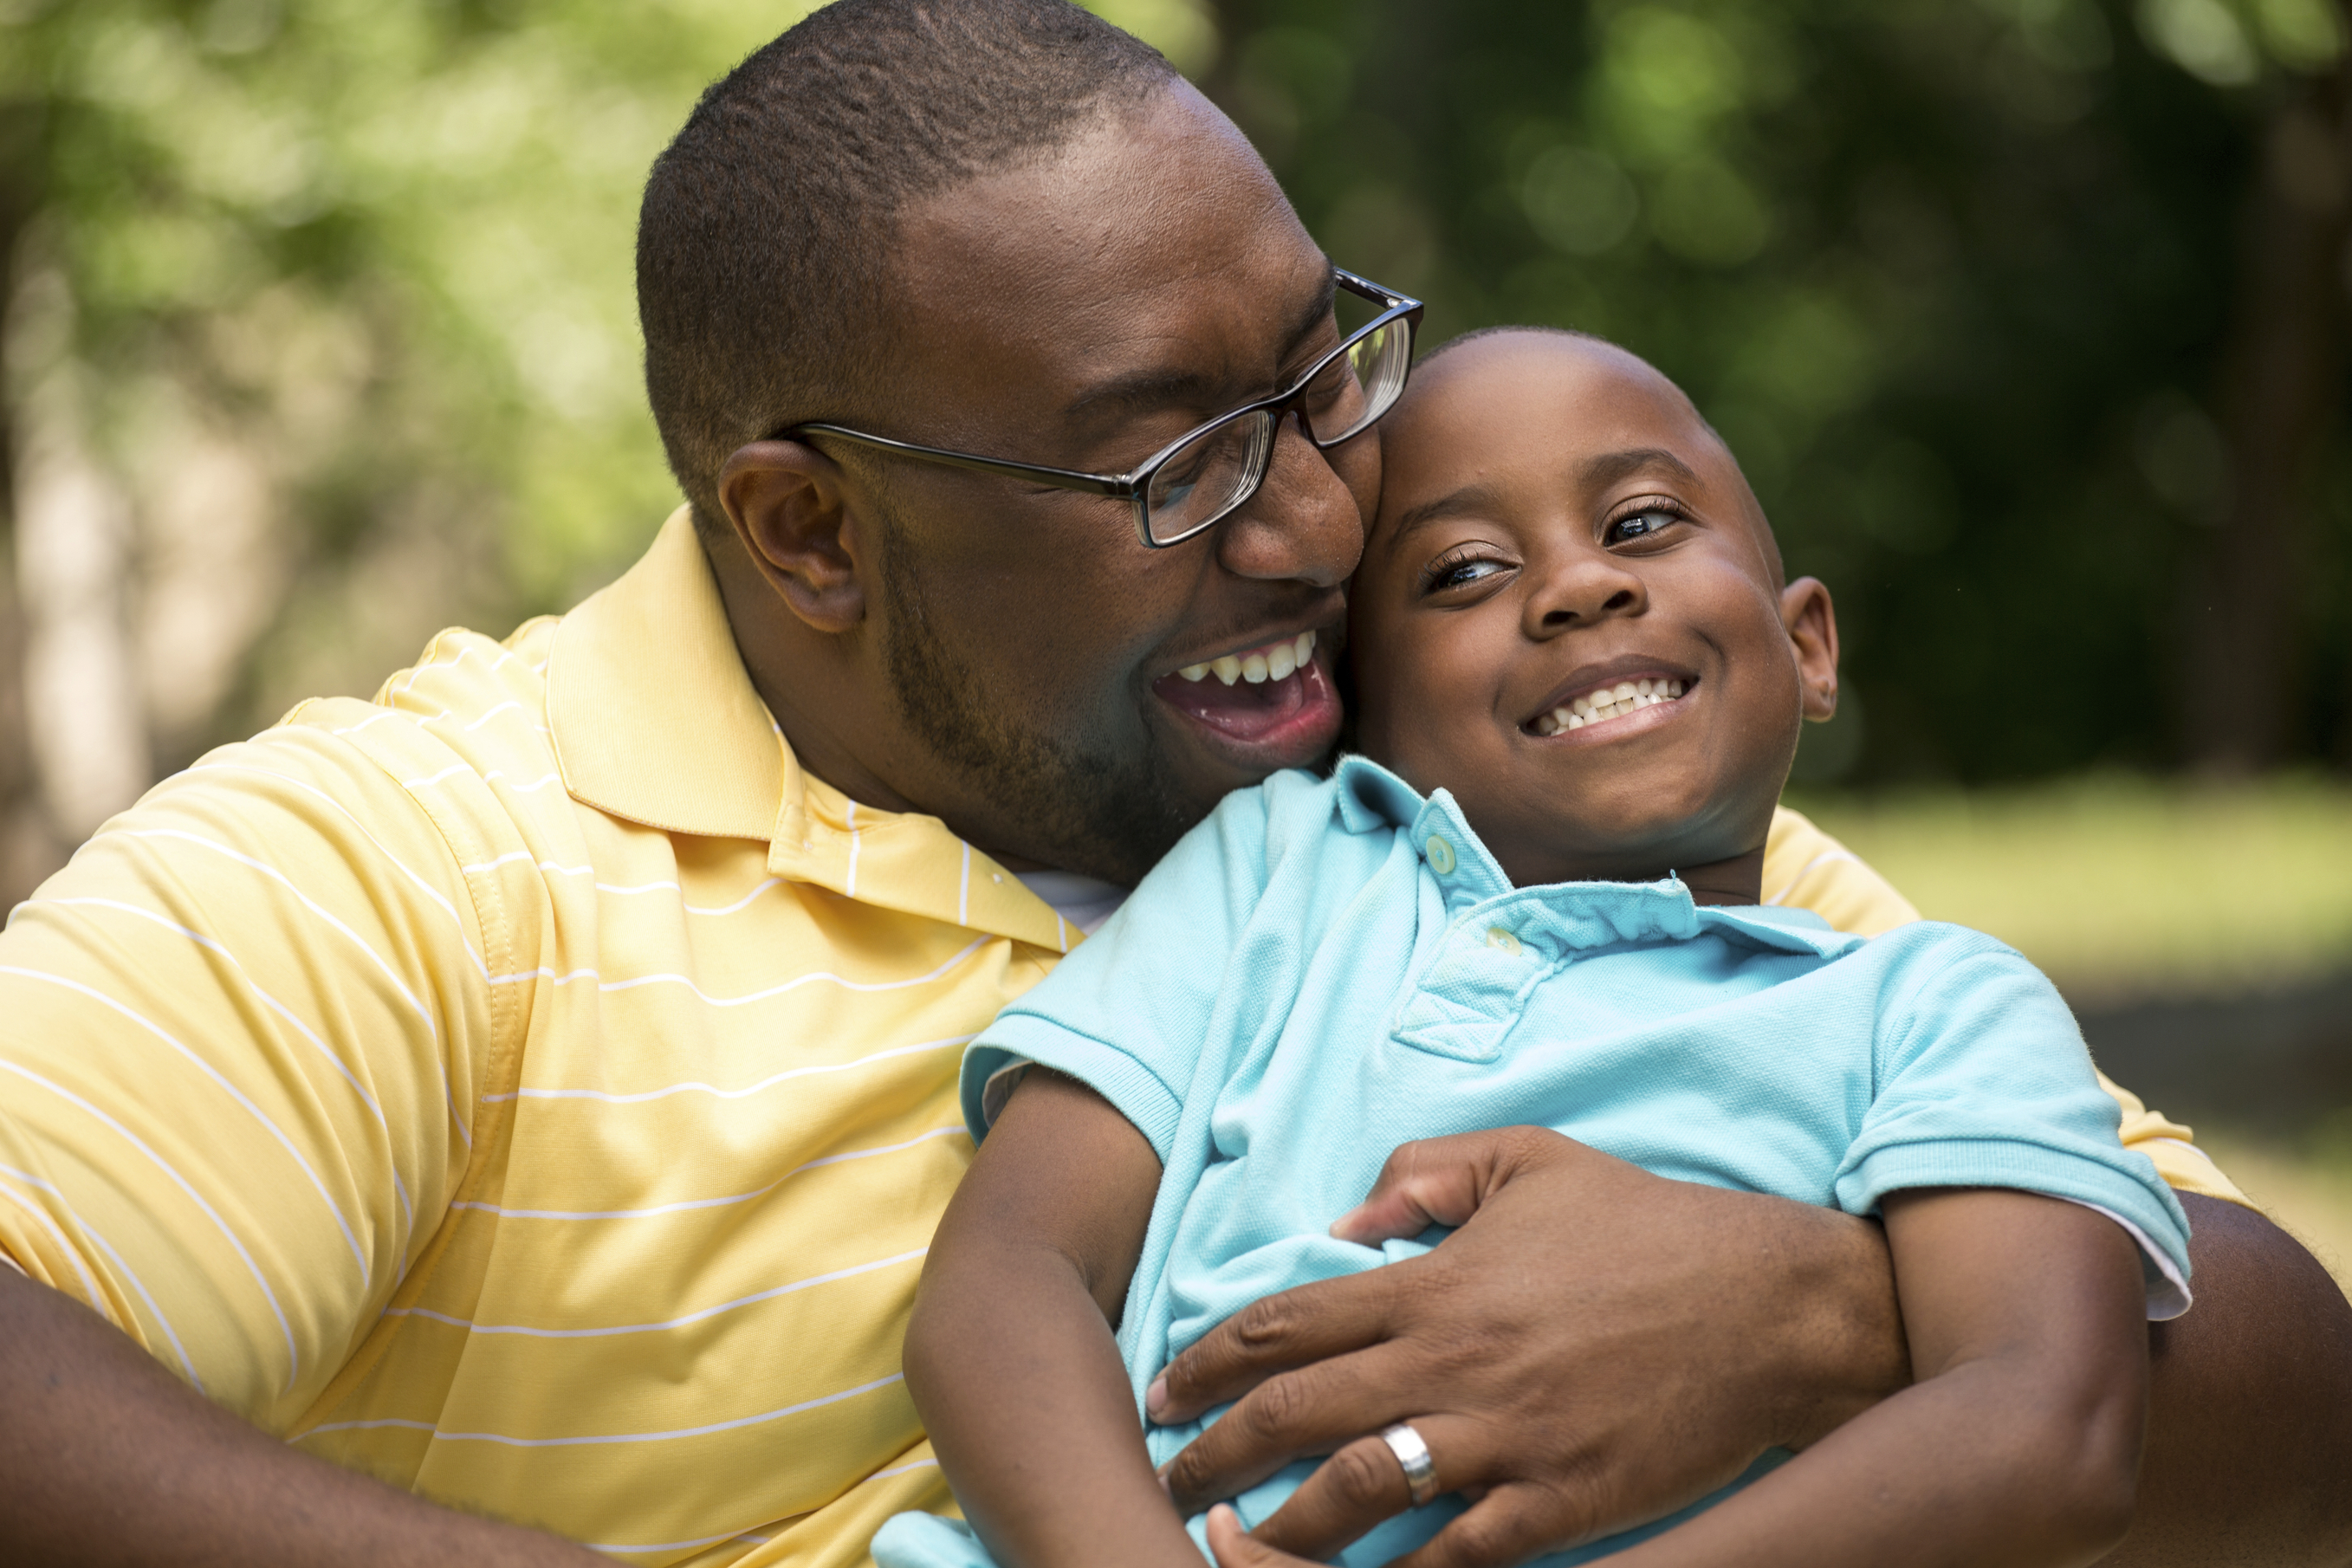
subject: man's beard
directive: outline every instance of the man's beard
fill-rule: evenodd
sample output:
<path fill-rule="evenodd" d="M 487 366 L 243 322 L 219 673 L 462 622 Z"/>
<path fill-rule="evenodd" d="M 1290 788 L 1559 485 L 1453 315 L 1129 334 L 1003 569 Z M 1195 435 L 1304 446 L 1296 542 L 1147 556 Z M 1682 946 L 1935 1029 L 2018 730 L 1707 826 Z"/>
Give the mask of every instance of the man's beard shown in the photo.
<path fill-rule="evenodd" d="M 1019 839 L 995 847 L 1066 869 L 1131 886 L 1202 814 L 1174 790 L 1173 777 L 1148 728 L 1136 752 L 1125 754 L 1021 722 L 1013 703 L 992 701 L 940 637 L 929 612 L 932 598 L 901 530 L 892 530 L 879 563 L 891 610 L 884 663 L 899 712 L 919 736 L 989 795 Z"/>

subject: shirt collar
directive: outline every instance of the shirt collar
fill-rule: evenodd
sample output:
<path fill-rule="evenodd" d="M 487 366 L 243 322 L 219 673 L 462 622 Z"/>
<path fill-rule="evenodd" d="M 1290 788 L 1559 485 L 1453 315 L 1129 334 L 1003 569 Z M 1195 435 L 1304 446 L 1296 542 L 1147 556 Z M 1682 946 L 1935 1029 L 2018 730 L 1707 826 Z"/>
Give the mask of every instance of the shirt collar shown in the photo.
<path fill-rule="evenodd" d="M 1352 754 L 1342 758 L 1335 770 L 1339 822 L 1349 832 L 1402 831 L 1439 887 L 1450 918 L 1477 908 L 1483 920 L 1518 910 L 1539 912 L 1542 921 L 1571 947 L 1589 947 L 1626 941 L 1685 939 L 1706 930 L 1732 932 L 1754 946 L 1832 956 L 1861 944 L 1863 940 L 1836 932 L 1809 910 L 1759 907 L 1698 906 L 1678 876 L 1650 883 L 1579 882 L 1516 889 L 1444 788 L 1425 798 L 1402 778 L 1370 759 Z"/>
<path fill-rule="evenodd" d="M 554 637 L 547 670 L 548 721 L 564 786 L 574 800 L 614 816 L 677 834 L 766 841 L 770 872 L 868 903 L 1066 952 L 1080 935 L 993 859 L 965 844 L 933 816 L 887 813 L 860 804 L 802 769 L 741 665 L 719 594 L 686 507 L 667 520 L 651 548 L 625 575 L 565 616 Z"/>

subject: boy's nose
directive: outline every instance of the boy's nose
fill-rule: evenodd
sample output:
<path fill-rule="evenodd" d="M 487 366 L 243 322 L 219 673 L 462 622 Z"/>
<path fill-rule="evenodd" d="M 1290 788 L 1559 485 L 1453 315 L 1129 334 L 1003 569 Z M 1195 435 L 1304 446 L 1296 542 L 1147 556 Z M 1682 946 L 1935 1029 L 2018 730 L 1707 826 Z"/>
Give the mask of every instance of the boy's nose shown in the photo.
<path fill-rule="evenodd" d="M 1638 615 L 1646 609 L 1646 587 L 1640 576 L 1606 552 L 1581 553 L 1554 569 L 1527 602 L 1525 635 L 1544 639 L 1583 625 L 1622 615 Z"/>

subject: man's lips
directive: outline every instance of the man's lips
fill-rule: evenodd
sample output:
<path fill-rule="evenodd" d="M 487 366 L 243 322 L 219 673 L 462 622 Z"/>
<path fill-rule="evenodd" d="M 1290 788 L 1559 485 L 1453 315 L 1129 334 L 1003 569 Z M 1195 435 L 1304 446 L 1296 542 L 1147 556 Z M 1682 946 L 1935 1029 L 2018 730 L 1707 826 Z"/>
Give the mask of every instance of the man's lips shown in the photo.
<path fill-rule="evenodd" d="M 1327 671 L 1315 656 L 1317 634 L 1311 631 L 1186 667 L 1152 682 L 1153 693 L 1229 750 L 1238 748 L 1257 754 L 1253 760 L 1276 765 L 1307 761 L 1328 746 L 1339 727 L 1341 708 Z"/>

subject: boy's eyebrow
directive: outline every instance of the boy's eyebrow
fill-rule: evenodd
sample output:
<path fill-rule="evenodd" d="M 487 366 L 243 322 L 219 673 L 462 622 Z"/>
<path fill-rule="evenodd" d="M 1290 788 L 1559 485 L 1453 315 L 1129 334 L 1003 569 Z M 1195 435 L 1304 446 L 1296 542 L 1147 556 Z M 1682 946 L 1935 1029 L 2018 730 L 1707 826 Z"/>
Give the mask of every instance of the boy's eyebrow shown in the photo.
<path fill-rule="evenodd" d="M 1497 493 L 1488 483 L 1475 483 L 1433 500 L 1417 504 L 1400 514 L 1398 523 L 1391 537 L 1391 543 L 1399 543 L 1417 529 L 1433 521 L 1452 517 L 1493 512 L 1499 504 Z"/>
<path fill-rule="evenodd" d="M 1585 462 L 1580 478 L 1586 485 L 1596 488 L 1608 486 L 1647 468 L 1663 468 L 1687 483 L 1699 483 L 1698 473 L 1674 453 L 1662 447 L 1631 448 L 1597 456 Z"/>
<path fill-rule="evenodd" d="M 1686 483 L 1700 483 L 1700 475 L 1670 449 L 1643 447 L 1601 454 L 1585 460 L 1579 477 L 1583 487 L 1600 489 L 1645 469 L 1663 469 Z M 1391 545 L 1400 543 L 1416 529 L 1436 521 L 1465 515 L 1493 514 L 1501 505 L 1497 490 L 1482 481 L 1404 510 L 1389 539 Z"/>

